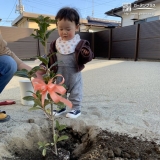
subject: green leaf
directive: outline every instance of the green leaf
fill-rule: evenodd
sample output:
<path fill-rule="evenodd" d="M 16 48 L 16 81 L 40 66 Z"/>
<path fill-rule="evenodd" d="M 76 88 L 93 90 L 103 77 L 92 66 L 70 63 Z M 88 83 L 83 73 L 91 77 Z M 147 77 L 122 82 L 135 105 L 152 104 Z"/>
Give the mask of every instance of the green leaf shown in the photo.
<path fill-rule="evenodd" d="M 45 146 L 46 147 L 50 145 L 49 143 L 46 143 Z"/>
<path fill-rule="evenodd" d="M 49 58 L 53 55 L 57 53 L 52 53 L 48 55 L 48 59 Z"/>
<path fill-rule="evenodd" d="M 16 76 L 26 78 L 30 78 L 30 76 L 28 76 L 28 72 L 25 72 L 21 70 L 16 72 L 15 72 L 14 76 Z"/>
<path fill-rule="evenodd" d="M 43 74 L 43 76 L 42 76 L 44 81 L 45 81 L 47 84 L 50 79 L 50 76 L 47 74 Z"/>
<path fill-rule="evenodd" d="M 35 104 L 36 104 L 41 107 L 42 107 L 42 104 L 40 100 L 38 99 L 34 99 Z"/>
<path fill-rule="evenodd" d="M 40 38 L 36 35 L 32 33 L 30 36 L 32 36 L 36 39 Z"/>
<path fill-rule="evenodd" d="M 42 23 L 41 25 L 41 29 L 43 33 L 44 35 L 45 33 L 45 32 L 47 29 L 47 24 L 46 23 Z"/>
<path fill-rule="evenodd" d="M 44 103 L 44 107 L 48 105 L 49 103 L 50 105 L 50 101 L 46 99 L 45 99 Z"/>
<path fill-rule="evenodd" d="M 50 35 L 55 29 L 55 28 L 49 31 L 48 32 L 46 35 L 47 40 L 48 39 Z"/>
<path fill-rule="evenodd" d="M 44 41 L 40 39 L 39 39 L 42 45 L 45 47 L 46 43 L 45 45 L 45 41 Z"/>
<path fill-rule="evenodd" d="M 42 57 L 38 57 L 38 59 L 46 65 L 47 65 L 49 61 L 48 60 L 48 59 Z"/>
<path fill-rule="evenodd" d="M 52 20 L 51 18 L 50 23 L 57 23 L 57 20 Z"/>
<path fill-rule="evenodd" d="M 42 152 L 42 155 L 45 156 L 46 156 L 46 149 L 44 148 Z"/>
<path fill-rule="evenodd" d="M 37 90 L 35 94 L 37 98 L 41 101 L 41 96 L 42 96 L 39 90 L 38 91 Z"/>
<path fill-rule="evenodd" d="M 41 17 L 45 19 L 43 20 L 46 21 L 46 22 L 50 20 L 50 17 L 46 16 L 48 17 Z"/>
<path fill-rule="evenodd" d="M 37 23 L 39 23 L 38 19 L 36 18 L 30 18 L 28 19 Z"/>
<path fill-rule="evenodd" d="M 50 101 L 51 98 L 49 93 L 48 92 L 47 97 Z"/>
<path fill-rule="evenodd" d="M 47 108 L 45 111 L 46 111 L 46 114 L 47 112 L 50 116 L 51 112 L 51 109 Z"/>
<path fill-rule="evenodd" d="M 22 69 L 19 71 L 22 71 L 28 73 L 28 70 L 26 69 Z"/>
<path fill-rule="evenodd" d="M 39 70 L 40 70 L 40 66 L 35 66 L 35 67 L 31 69 L 28 73 L 30 75 L 32 75 Z"/>
<path fill-rule="evenodd" d="M 26 96 L 22 98 L 25 100 L 28 101 L 33 101 L 35 98 L 32 96 Z"/>
<path fill-rule="evenodd" d="M 68 136 L 64 135 L 60 137 L 59 137 L 57 141 L 58 142 L 63 140 L 67 140 L 68 138 Z"/>
<path fill-rule="evenodd" d="M 44 146 L 39 146 L 39 150 L 40 149 Z"/>
<path fill-rule="evenodd" d="M 63 109 L 65 106 L 65 104 L 63 102 L 59 102 L 55 104 L 60 107 L 59 108 L 59 109 Z"/>
<path fill-rule="evenodd" d="M 56 128 L 59 130 L 60 125 L 58 121 L 56 119 Z"/>
<path fill-rule="evenodd" d="M 56 144 L 58 139 L 58 135 L 56 134 L 54 134 L 54 143 Z"/>
<path fill-rule="evenodd" d="M 35 104 L 31 107 L 37 107 L 37 104 L 33 103 Z"/>
<path fill-rule="evenodd" d="M 50 71 L 50 79 L 54 78 L 55 76 L 57 74 L 52 71 Z"/>
<path fill-rule="evenodd" d="M 60 125 L 59 130 L 60 131 L 64 130 L 65 128 L 66 130 L 66 125 Z"/>
<path fill-rule="evenodd" d="M 50 70 L 53 66 L 55 66 L 59 63 L 57 62 L 56 62 L 50 66 Z"/>
<path fill-rule="evenodd" d="M 36 94 L 32 91 L 25 91 L 33 94 Z"/>
<path fill-rule="evenodd" d="M 39 141 L 38 144 L 40 146 L 44 146 L 44 143 Z"/>
<path fill-rule="evenodd" d="M 36 35 L 32 33 L 30 36 L 38 36 Z"/>

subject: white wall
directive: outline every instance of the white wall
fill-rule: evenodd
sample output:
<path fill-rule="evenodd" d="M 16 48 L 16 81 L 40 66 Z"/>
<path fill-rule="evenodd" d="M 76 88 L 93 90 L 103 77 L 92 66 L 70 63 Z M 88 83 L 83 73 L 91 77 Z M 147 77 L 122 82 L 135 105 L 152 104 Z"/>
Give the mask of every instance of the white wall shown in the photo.
<path fill-rule="evenodd" d="M 106 30 L 108 30 L 108 28 L 101 27 L 91 26 L 80 25 L 80 32 L 96 32 Z"/>
<path fill-rule="evenodd" d="M 144 19 L 146 18 L 160 15 L 160 1 L 156 3 L 154 3 L 154 1 L 153 0 L 152 4 L 156 4 L 155 5 L 155 9 L 153 10 L 154 9 L 150 10 L 151 9 L 135 10 L 133 12 L 133 7 L 132 10 L 130 13 L 126 14 L 127 13 L 122 13 L 122 15 L 121 15 L 123 19 L 122 21 L 122 25 L 123 27 L 126 26 L 132 25 L 134 24 L 134 20 L 130 20 L 134 17 L 132 16 L 138 16 L 138 18 L 139 20 Z M 151 2 L 149 3 L 147 4 L 151 4 Z"/>

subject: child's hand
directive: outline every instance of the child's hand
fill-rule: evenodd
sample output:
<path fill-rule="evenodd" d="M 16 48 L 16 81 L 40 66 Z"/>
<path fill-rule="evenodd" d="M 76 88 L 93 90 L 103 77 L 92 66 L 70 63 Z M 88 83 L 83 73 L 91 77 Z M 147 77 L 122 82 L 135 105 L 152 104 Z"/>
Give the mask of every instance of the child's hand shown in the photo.
<path fill-rule="evenodd" d="M 37 78 L 39 79 L 43 79 L 43 76 L 46 72 L 45 68 L 41 66 L 41 70 L 38 70 L 36 73 Z"/>
<path fill-rule="evenodd" d="M 81 50 L 82 54 L 86 55 L 85 56 L 89 55 L 89 51 L 85 48 L 81 48 L 83 49 Z"/>
<path fill-rule="evenodd" d="M 40 70 L 36 72 L 36 75 L 38 79 L 43 79 L 43 75 L 45 74 L 45 71 L 42 71 Z"/>

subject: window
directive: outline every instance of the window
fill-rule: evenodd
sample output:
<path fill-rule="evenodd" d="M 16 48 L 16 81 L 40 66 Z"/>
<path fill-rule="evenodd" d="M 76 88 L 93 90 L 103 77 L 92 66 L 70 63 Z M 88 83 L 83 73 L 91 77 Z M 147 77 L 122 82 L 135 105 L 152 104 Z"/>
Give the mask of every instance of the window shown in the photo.
<path fill-rule="evenodd" d="M 135 21 L 134 24 L 140 24 L 146 22 L 146 19 L 142 19 L 142 20 Z"/>
<path fill-rule="evenodd" d="M 146 19 L 146 22 L 155 21 L 155 20 L 159 20 L 159 16 L 153 16 L 155 17 L 150 17 Z"/>
<path fill-rule="evenodd" d="M 159 16 L 155 16 L 153 17 L 148 17 L 148 18 L 135 21 L 134 20 L 134 24 L 140 24 L 141 23 L 154 21 L 159 20 Z"/>

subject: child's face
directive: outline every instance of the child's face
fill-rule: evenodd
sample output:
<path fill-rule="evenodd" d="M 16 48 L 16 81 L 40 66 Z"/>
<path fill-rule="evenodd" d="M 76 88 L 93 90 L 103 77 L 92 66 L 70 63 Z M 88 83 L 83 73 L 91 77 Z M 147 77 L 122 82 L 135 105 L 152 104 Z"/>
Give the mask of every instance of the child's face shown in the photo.
<path fill-rule="evenodd" d="M 72 39 L 73 38 L 74 38 L 76 30 L 77 31 L 78 31 L 79 25 L 76 26 L 75 22 L 73 21 L 72 23 L 71 21 L 62 19 L 60 22 L 58 19 L 57 24 L 57 25 L 59 36 L 63 39 L 61 40 L 67 41 Z"/>

